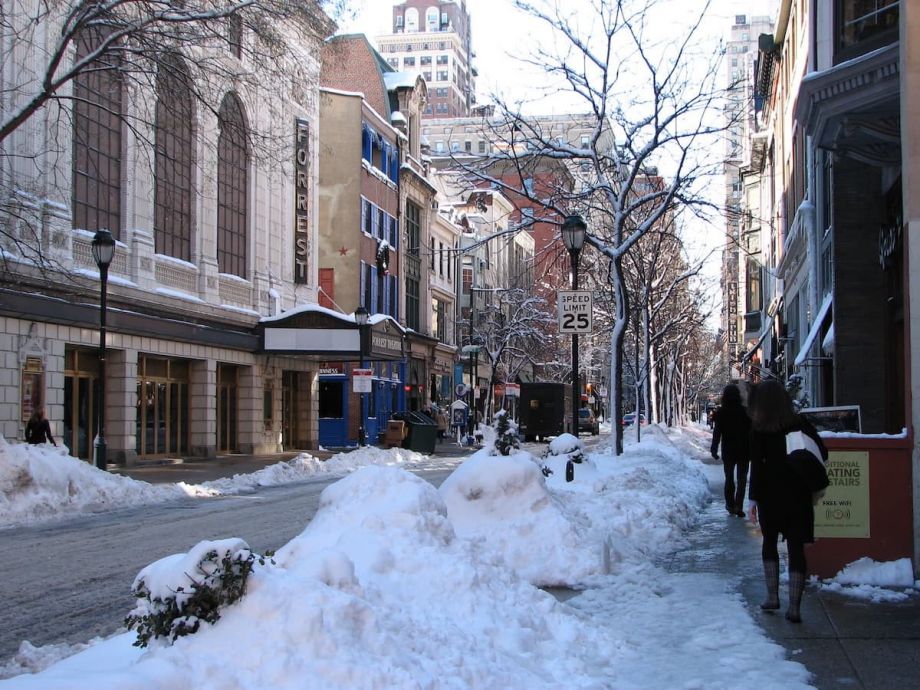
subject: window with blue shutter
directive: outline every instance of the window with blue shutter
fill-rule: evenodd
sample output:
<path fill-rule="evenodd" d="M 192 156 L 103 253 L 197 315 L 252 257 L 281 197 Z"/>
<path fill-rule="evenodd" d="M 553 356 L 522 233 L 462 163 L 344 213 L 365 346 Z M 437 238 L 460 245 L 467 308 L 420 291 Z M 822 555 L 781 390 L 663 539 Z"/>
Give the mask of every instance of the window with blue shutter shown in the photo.
<path fill-rule="evenodd" d="M 362 306 L 366 309 L 368 309 L 368 304 L 365 296 L 366 286 L 366 280 L 365 271 L 366 265 L 364 261 L 361 260 L 359 278 L 360 283 L 359 290 L 359 298 L 360 306 Z"/>
<path fill-rule="evenodd" d="M 393 248 L 398 250 L 398 225 L 397 221 L 395 217 L 390 217 L 390 243 L 393 247 Z"/>
<path fill-rule="evenodd" d="M 369 211 L 371 215 L 371 229 L 370 234 L 376 238 L 379 234 L 379 216 L 378 209 L 375 205 L 371 205 Z"/>
<path fill-rule="evenodd" d="M 390 276 L 386 276 L 384 279 L 383 286 L 384 294 L 383 296 L 384 312 L 392 316 L 390 305 L 390 295 L 391 289 Z"/>
<path fill-rule="evenodd" d="M 367 308 L 370 313 L 378 313 L 377 304 L 378 296 L 377 273 L 376 266 L 370 266 L 369 276 L 370 274 L 370 304 Z"/>
<path fill-rule="evenodd" d="M 372 138 L 369 128 L 366 125 L 362 127 L 362 156 L 364 160 L 371 162 Z"/>
<path fill-rule="evenodd" d="M 368 218 L 367 219 L 368 204 L 367 200 L 362 197 L 361 200 L 361 230 L 366 231 L 367 224 Z"/>
<path fill-rule="evenodd" d="M 377 236 L 381 239 L 388 239 L 388 228 L 387 215 L 383 209 L 379 209 L 379 215 L 378 234 Z"/>
<path fill-rule="evenodd" d="M 390 162 L 390 166 L 389 173 L 390 178 L 394 183 L 398 182 L 399 168 L 399 159 L 398 148 L 394 150 L 394 154 Z"/>

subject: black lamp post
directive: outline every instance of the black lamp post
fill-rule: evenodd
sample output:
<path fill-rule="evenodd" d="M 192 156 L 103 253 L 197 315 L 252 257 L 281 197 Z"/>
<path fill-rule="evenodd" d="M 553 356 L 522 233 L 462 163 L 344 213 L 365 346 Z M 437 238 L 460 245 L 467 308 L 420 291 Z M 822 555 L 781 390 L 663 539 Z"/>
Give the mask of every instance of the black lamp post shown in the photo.
<path fill-rule="evenodd" d="M 106 357 L 106 333 L 107 287 L 108 269 L 114 257 L 116 242 L 109 230 L 99 229 L 95 234 L 91 243 L 93 257 L 99 269 L 100 277 L 100 339 L 98 363 L 99 367 L 98 399 L 96 410 L 96 419 L 97 435 L 94 443 L 95 457 L 95 464 L 98 469 L 107 470 L 107 446 L 104 433 L 105 413 Z"/>
<path fill-rule="evenodd" d="M 359 328 L 360 354 L 360 367 L 364 369 L 365 339 L 365 329 L 369 320 L 369 313 L 365 307 L 361 306 L 355 310 L 354 315 L 355 321 Z M 365 413 L 365 392 L 361 391 L 360 396 L 359 431 L 359 446 L 366 446 Z"/>
<path fill-rule="evenodd" d="M 562 225 L 561 232 L 563 242 L 570 255 L 572 275 L 572 290 L 578 290 L 578 278 L 579 256 L 585 242 L 587 226 L 581 215 L 571 215 L 566 217 Z M 572 434 L 578 437 L 578 410 L 580 401 L 578 346 L 578 333 L 572 333 Z"/>

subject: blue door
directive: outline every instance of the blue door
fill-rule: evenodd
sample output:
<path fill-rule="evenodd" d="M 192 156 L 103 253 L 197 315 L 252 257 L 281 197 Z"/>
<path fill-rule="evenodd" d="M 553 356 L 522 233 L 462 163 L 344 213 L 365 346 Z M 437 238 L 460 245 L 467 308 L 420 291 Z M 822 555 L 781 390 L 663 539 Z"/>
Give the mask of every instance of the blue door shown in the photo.
<path fill-rule="evenodd" d="M 354 442 L 348 437 L 348 410 L 347 377 L 341 376 L 334 377 L 320 377 L 319 386 L 319 441 L 320 445 L 327 448 L 344 447 Z"/>

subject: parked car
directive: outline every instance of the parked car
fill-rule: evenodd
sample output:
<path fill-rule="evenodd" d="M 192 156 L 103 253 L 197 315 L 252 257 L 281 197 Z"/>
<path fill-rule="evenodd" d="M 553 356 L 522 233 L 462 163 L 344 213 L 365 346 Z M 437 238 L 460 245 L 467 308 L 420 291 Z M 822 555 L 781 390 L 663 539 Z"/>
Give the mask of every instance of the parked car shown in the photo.
<path fill-rule="evenodd" d="M 599 423 L 593 412 L 590 408 L 580 408 L 578 412 L 578 431 L 588 431 L 593 435 L 598 435 L 599 431 Z"/>
<path fill-rule="evenodd" d="M 634 424 L 636 419 L 636 413 L 628 413 L 623 416 L 622 422 L 622 426 L 626 427 L 630 426 Z M 646 425 L 647 422 L 644 414 L 640 414 L 640 425 Z"/>

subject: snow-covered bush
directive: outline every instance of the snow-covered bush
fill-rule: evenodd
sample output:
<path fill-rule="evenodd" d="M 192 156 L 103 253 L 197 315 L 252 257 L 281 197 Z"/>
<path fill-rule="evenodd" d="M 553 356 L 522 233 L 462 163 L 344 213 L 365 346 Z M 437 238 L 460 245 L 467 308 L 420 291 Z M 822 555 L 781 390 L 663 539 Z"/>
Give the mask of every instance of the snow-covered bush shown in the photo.
<path fill-rule="evenodd" d="M 551 441 L 548 447 L 548 455 L 553 456 L 566 456 L 574 462 L 580 463 L 584 460 L 583 445 L 580 439 L 571 434 L 563 433 Z"/>
<path fill-rule="evenodd" d="M 146 647 L 152 639 L 163 639 L 171 643 L 179 637 L 197 632 L 202 621 L 212 624 L 219 620 L 222 608 L 232 604 L 242 598 L 246 591 L 247 580 L 256 562 L 263 564 L 273 553 L 262 556 L 253 553 L 246 542 L 240 539 L 228 539 L 217 541 L 202 541 L 185 554 L 177 554 L 163 558 L 148 565 L 135 578 L 132 589 L 139 601 L 137 606 L 125 619 L 126 627 L 137 630 L 138 637 L 133 646 Z"/>
<path fill-rule="evenodd" d="M 492 455 L 497 455 L 508 456 L 512 449 L 520 449 L 517 433 L 517 424 L 512 421 L 504 409 L 496 413 L 494 426 L 496 434 Z"/>

